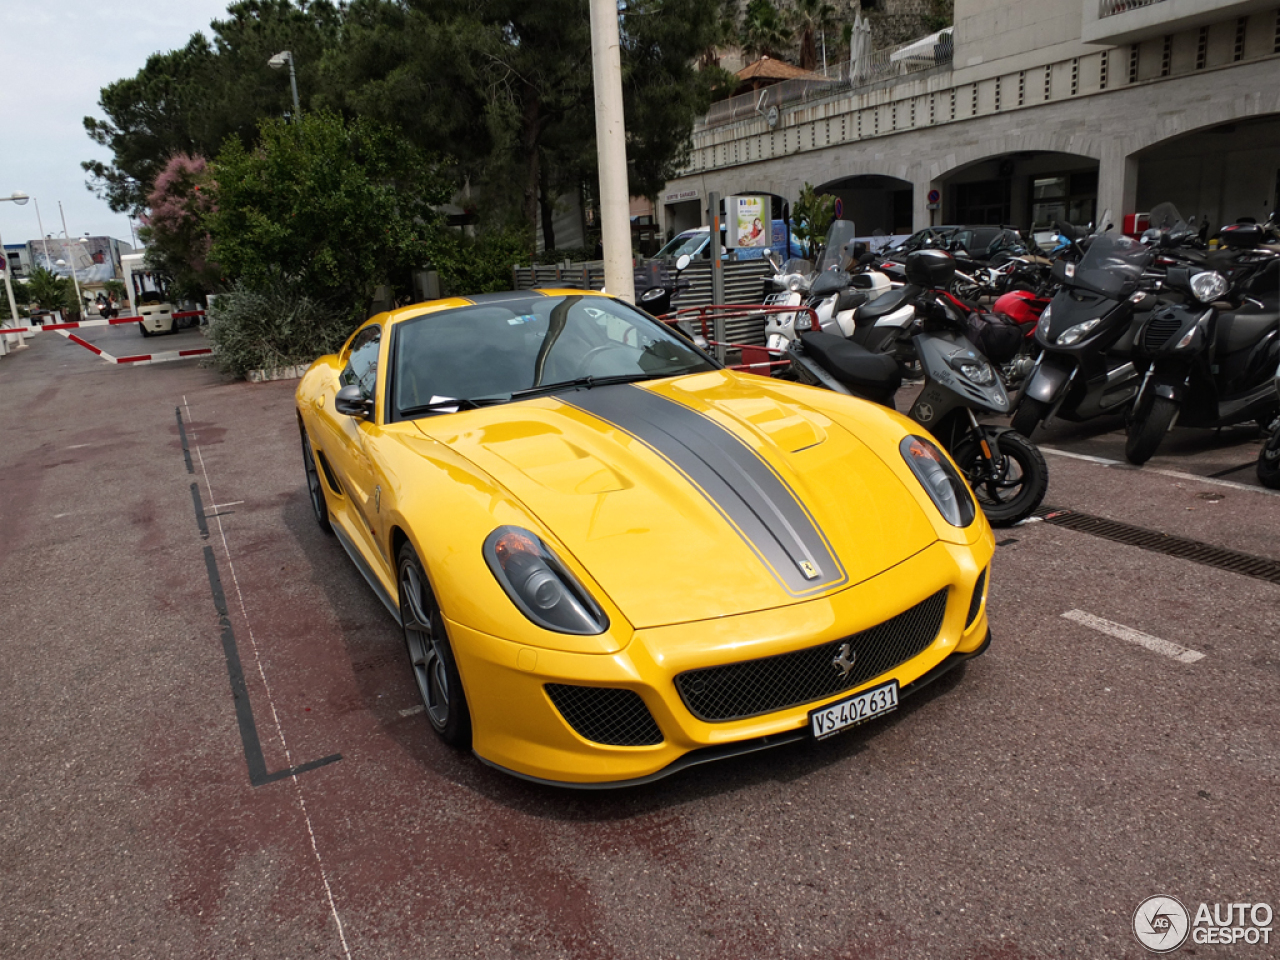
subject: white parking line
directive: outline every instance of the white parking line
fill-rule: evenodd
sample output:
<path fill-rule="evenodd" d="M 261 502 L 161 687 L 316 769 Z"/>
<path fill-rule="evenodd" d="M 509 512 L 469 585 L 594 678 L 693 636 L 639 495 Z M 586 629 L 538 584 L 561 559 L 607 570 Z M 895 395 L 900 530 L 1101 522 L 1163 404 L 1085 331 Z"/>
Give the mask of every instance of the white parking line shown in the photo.
<path fill-rule="evenodd" d="M 1120 624 L 1101 618 L 1080 610 L 1071 610 L 1061 614 L 1063 618 L 1071 620 L 1113 637 L 1130 642 L 1183 663 L 1194 663 L 1204 658 L 1204 654 Z"/>
<path fill-rule="evenodd" d="M 1148 466 L 1139 467 L 1120 461 L 1066 451 L 1042 445 L 1038 445 L 1042 453 L 1093 463 L 1107 467 L 1124 469 L 1159 475 L 1176 479 L 1194 481 L 1210 485 L 1226 487 L 1237 490 L 1274 496 L 1280 496 L 1280 490 L 1274 490 L 1259 486 L 1251 485 L 1178 471 Z"/>

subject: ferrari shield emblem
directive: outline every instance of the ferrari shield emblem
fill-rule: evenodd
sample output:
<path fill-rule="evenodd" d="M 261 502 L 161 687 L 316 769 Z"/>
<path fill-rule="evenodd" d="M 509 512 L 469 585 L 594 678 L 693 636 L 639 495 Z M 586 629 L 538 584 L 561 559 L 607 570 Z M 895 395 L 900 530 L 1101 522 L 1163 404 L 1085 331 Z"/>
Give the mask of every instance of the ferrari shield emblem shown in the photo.
<path fill-rule="evenodd" d="M 803 560 L 798 562 L 797 566 L 803 575 L 808 580 L 813 580 L 818 578 L 819 574 L 813 563 L 807 560 Z"/>

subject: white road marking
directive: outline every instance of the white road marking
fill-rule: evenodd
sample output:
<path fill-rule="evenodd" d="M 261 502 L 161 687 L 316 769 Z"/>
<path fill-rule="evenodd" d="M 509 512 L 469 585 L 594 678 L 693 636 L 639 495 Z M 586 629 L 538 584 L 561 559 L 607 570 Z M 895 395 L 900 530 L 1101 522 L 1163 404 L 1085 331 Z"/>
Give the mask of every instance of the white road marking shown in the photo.
<path fill-rule="evenodd" d="M 206 516 L 212 516 L 211 511 L 216 511 L 228 507 L 238 505 L 245 503 L 244 499 L 239 501 L 234 501 L 222 504 L 216 504 L 206 508 Z"/>
<path fill-rule="evenodd" d="M 1071 610 L 1061 614 L 1063 618 L 1071 620 L 1113 637 L 1142 646 L 1147 649 L 1186 664 L 1194 663 L 1204 658 L 1204 654 L 1165 640 L 1079 610 Z"/>
<path fill-rule="evenodd" d="M 422 705 L 408 708 L 399 711 L 399 715 L 402 717 L 407 717 L 424 712 L 426 708 Z"/>
<path fill-rule="evenodd" d="M 1070 452 L 1040 445 L 1042 453 L 1089 462 L 1108 467 L 1138 471 L 1183 480 L 1199 482 L 1209 485 L 1225 487 L 1236 490 L 1275 496 L 1280 496 L 1280 491 L 1231 481 L 1149 466 L 1137 467 L 1125 462 L 1094 456 Z"/>
<path fill-rule="evenodd" d="M 273 692 L 265 674 L 252 624 L 231 555 L 226 533 L 220 514 L 214 514 L 227 565 L 246 627 L 253 660 L 256 664 L 279 740 L 284 752 L 287 766 L 295 766 L 276 706 Z M 307 807 L 301 781 L 296 774 L 290 778 L 294 786 L 301 814 L 309 836 L 311 846 L 331 915 L 334 919 L 343 953 L 347 960 L 353 959 L 345 934 L 344 925 L 337 909 L 336 902 Z M 197 432 L 191 430 L 189 437 L 190 447 L 199 463 L 209 501 L 215 502 L 207 468 L 198 442 L 193 442 Z M 182 399 L 188 424 L 194 422 L 186 395 Z"/>

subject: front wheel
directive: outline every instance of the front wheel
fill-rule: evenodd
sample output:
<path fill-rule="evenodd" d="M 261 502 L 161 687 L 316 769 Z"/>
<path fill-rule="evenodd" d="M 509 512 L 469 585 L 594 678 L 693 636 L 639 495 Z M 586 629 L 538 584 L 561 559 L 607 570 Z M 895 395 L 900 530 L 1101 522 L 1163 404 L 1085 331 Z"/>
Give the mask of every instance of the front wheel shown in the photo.
<path fill-rule="evenodd" d="M 991 525 L 998 527 L 1010 526 L 1030 516 L 1042 502 L 1048 488 L 1048 468 L 1043 456 L 1036 446 L 1021 435 L 1011 430 L 999 431 L 984 428 L 984 435 L 994 459 L 989 462 L 976 438 L 969 436 L 956 448 L 954 458 L 971 486 L 983 511 Z"/>
<path fill-rule="evenodd" d="M 433 728 L 446 744 L 463 750 L 471 744 L 471 721 L 461 680 L 447 635 L 443 617 L 436 602 L 421 562 L 412 545 L 405 543 L 398 554 L 398 581 L 400 610 L 405 641 L 416 684 L 428 718 Z"/>
<path fill-rule="evenodd" d="M 1260 452 L 1257 463 L 1257 475 L 1260 482 L 1265 486 L 1272 489 L 1280 489 L 1280 425 L 1277 425 Z"/>
<path fill-rule="evenodd" d="M 1011 429 L 1024 437 L 1030 438 L 1034 429 L 1045 419 L 1051 406 L 1048 402 L 1035 399 L 1029 397 L 1025 397 L 1019 401 L 1018 407 L 1010 422 Z"/>
<path fill-rule="evenodd" d="M 326 533 L 333 534 L 326 497 L 321 480 L 313 447 L 304 427 L 300 425 L 302 454 L 309 499 L 312 507 L 314 518 L 321 529 Z"/>
<path fill-rule="evenodd" d="M 1175 420 L 1179 407 L 1177 402 L 1166 397 L 1154 396 L 1149 405 L 1144 405 L 1144 412 L 1134 412 L 1127 424 L 1127 434 L 1125 448 L 1126 459 L 1132 464 L 1141 466 L 1154 455 Z"/>

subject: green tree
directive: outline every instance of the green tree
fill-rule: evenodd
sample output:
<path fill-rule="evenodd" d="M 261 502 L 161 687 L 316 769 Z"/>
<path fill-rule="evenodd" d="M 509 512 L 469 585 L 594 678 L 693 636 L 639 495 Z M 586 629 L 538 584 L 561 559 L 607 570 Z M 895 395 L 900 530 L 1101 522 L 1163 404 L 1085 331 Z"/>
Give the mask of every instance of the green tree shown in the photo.
<path fill-rule="evenodd" d="M 70 278 L 61 277 L 44 267 L 33 268 L 26 285 L 27 291 L 27 302 L 43 310 L 54 310 L 79 313 L 74 287 Z"/>
<path fill-rule="evenodd" d="M 804 245 L 810 259 L 816 257 L 818 251 L 834 218 L 835 197 L 827 194 L 818 194 L 812 185 L 806 181 L 792 209 L 793 225 L 793 232 L 798 242 Z"/>
<path fill-rule="evenodd" d="M 26 283 L 11 277 L 11 281 L 15 302 L 18 308 L 19 319 L 29 316 L 28 312 L 23 306 L 31 302 L 31 297 Z M 10 312 L 7 294 L 0 292 L 0 321 L 12 319 Z"/>
<path fill-rule="evenodd" d="M 448 199 L 448 183 L 439 166 L 386 127 L 360 118 L 346 123 L 337 114 L 323 111 L 307 113 L 294 125 L 274 119 L 261 124 L 256 148 L 248 149 L 237 139 L 229 140 L 213 165 L 215 207 L 204 220 L 214 240 L 210 254 L 229 276 L 260 290 L 282 281 L 354 322 L 364 319 L 377 287 L 385 283 L 402 292 L 409 288 L 411 272 L 439 250 L 447 253 L 453 242 L 445 235 L 442 216 L 432 208 Z"/>
<path fill-rule="evenodd" d="M 789 25 L 798 39 L 799 47 L 799 66 L 806 70 L 814 70 L 818 63 L 817 36 L 827 31 L 832 31 L 838 22 L 835 8 L 824 0 L 795 0 L 795 4 L 788 14 Z"/>
<path fill-rule="evenodd" d="M 112 162 L 86 161 L 81 165 L 89 175 L 89 185 L 118 212 L 142 213 L 155 180 L 171 156 L 180 152 L 213 157 L 231 134 L 251 143 L 259 120 L 292 110 L 288 78 L 266 66 L 270 56 L 287 49 L 294 54 L 301 100 L 305 108 L 317 86 L 323 50 L 338 43 L 342 12 L 329 0 L 241 0 L 229 6 L 226 19 L 212 22 L 209 37 L 197 32 L 183 49 L 153 54 L 139 73 L 102 88 L 99 103 L 106 119 L 86 117 L 83 124 L 90 139 L 112 151 Z"/>
<path fill-rule="evenodd" d="M 790 49 L 793 41 L 793 34 L 784 17 L 770 0 L 749 0 L 741 28 L 740 43 L 745 53 L 755 57 L 769 56 L 776 59 L 782 59 L 785 52 Z"/>

